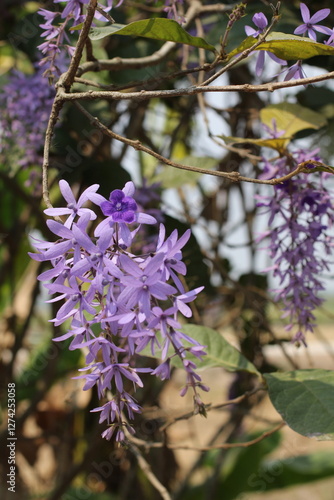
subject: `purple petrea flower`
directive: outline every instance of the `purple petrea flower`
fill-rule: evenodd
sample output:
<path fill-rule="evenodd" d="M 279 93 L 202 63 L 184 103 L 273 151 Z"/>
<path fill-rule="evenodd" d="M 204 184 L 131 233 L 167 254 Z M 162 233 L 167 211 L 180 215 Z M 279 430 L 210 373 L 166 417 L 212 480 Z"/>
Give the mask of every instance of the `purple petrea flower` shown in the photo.
<path fill-rule="evenodd" d="M 245 31 L 248 37 L 249 36 L 258 37 L 259 35 L 263 33 L 268 24 L 268 21 L 266 17 L 263 13 L 257 13 L 253 16 L 252 20 L 255 25 L 258 29 L 256 30 L 253 28 L 247 25 L 245 27 Z"/>
<path fill-rule="evenodd" d="M 310 12 L 308 8 L 304 3 L 300 3 L 300 7 L 302 18 L 304 23 L 295 29 L 294 34 L 298 35 L 307 33 L 310 38 L 315 41 L 317 40 L 316 34 L 314 30 L 326 34 L 331 35 L 331 30 L 323 25 L 317 25 L 318 22 L 326 18 L 330 13 L 330 9 L 322 9 L 318 11 L 310 18 Z"/>
<path fill-rule="evenodd" d="M 298 60 L 296 63 L 289 67 L 284 69 L 281 73 L 282 75 L 285 71 L 286 73 L 284 80 L 285 81 L 286 81 L 294 79 L 301 79 L 306 78 L 306 75 L 302 67 L 302 61 Z"/>
<path fill-rule="evenodd" d="M 61 302 L 53 322 L 59 326 L 69 321 L 68 332 L 53 340 L 61 341 L 72 337 L 70 350 L 85 348 L 86 366 L 78 371 L 86 372 L 75 378 L 85 379 L 84 391 L 96 386 L 99 399 L 105 398 L 111 392 L 114 398 L 92 411 L 101 411 L 100 421 L 107 421 L 109 427 L 102 434 L 107 440 L 114 436 L 117 442 L 125 440 L 125 431 L 133 433 L 132 426 L 125 427 L 121 413 L 126 412 L 131 420 L 141 409 L 125 389 L 131 380 L 135 389 L 144 385 L 138 373 L 147 372 L 164 379 L 170 377 L 170 356 L 179 356 L 187 373 L 186 389 L 193 389 L 197 411 L 205 411 L 197 389 L 208 390 L 195 371 L 196 367 L 192 362 L 186 363 L 189 352 L 200 359 L 205 353 L 201 345 L 182 331 L 182 322 L 178 322 L 177 313 L 189 318 L 192 313 L 187 303 L 193 301 L 202 287 L 185 293 L 177 274 L 186 275 L 186 267 L 182 260 L 181 250 L 190 236 L 189 231 L 179 238 L 176 230 L 166 239 L 164 227 L 160 226 L 160 233 L 154 248 L 148 253 L 139 254 L 137 245 L 135 254 L 130 251 L 139 231 L 129 229 L 132 223 L 154 223 L 154 218 L 144 213 L 139 213 L 133 197 L 135 189 L 132 182 L 128 182 L 123 189 L 113 191 L 108 201 L 97 193 L 97 184 L 85 189 L 77 202 L 68 183 L 62 179 L 60 188 L 68 207 L 47 209 L 46 214 L 53 216 L 69 215 L 64 225 L 51 219 L 47 223 L 49 230 L 58 237 L 56 242 L 33 241 L 39 253 L 30 255 L 37 261 L 50 261 L 53 268 L 44 272 L 39 276 L 40 280 L 52 280 L 44 286 L 52 297 L 48 302 Z M 157 368 L 136 368 L 136 357 L 148 345 L 155 356 L 158 350 L 163 363 Z M 95 211 L 81 206 L 88 200 L 100 206 L 107 218 L 97 226 L 94 237 L 89 236 L 89 223 L 96 218 Z"/>
<path fill-rule="evenodd" d="M 252 20 L 257 28 L 257 30 L 247 25 L 245 27 L 245 31 L 248 36 L 252 36 L 256 38 L 257 37 L 264 32 L 268 24 L 268 21 L 266 17 L 263 13 L 257 13 L 253 16 Z M 274 54 L 269 51 L 264 51 L 260 50 L 258 56 L 256 64 L 256 75 L 259 76 L 261 75 L 264 67 L 265 57 L 266 54 L 275 62 L 282 65 L 286 65 L 287 62 L 279 58 Z"/>
<path fill-rule="evenodd" d="M 327 41 L 323 42 L 327 45 L 333 46 L 334 44 L 334 27 L 331 31 L 331 35 L 329 39 Z"/>
<path fill-rule="evenodd" d="M 110 193 L 109 201 L 101 202 L 101 209 L 104 215 L 111 217 L 113 222 L 124 222 L 128 224 L 135 222 L 135 213 L 137 209 L 137 205 L 134 199 L 129 196 L 125 196 L 124 192 L 118 189 L 115 190 Z"/>
<path fill-rule="evenodd" d="M 96 219 L 96 214 L 91 210 L 87 208 L 82 208 L 82 205 L 89 200 L 89 193 L 95 193 L 99 187 L 99 185 L 95 184 L 91 186 L 84 191 L 79 198 L 78 202 L 77 202 L 69 185 L 68 182 L 62 179 L 59 183 L 60 190 L 66 202 L 68 203 L 66 208 L 51 208 L 44 210 L 45 215 L 54 216 L 69 215 L 69 216 L 64 224 L 66 227 L 70 228 L 76 216 L 80 217 L 85 214 L 89 214 L 90 221 Z"/>
<path fill-rule="evenodd" d="M 117 224 L 121 244 L 125 245 L 126 247 L 130 245 L 132 241 L 131 233 L 128 225 L 134 222 L 148 224 L 156 224 L 156 219 L 148 214 L 137 212 L 137 205 L 133 198 L 135 190 L 133 182 L 130 181 L 126 183 L 125 187 L 121 190 L 115 190 L 110 194 L 108 202 L 103 196 L 93 193 L 89 193 L 89 199 L 94 203 L 99 205 L 104 215 L 110 214 L 106 219 L 101 222 L 96 228 L 95 232 L 95 236 L 99 236 L 106 231 L 113 232 L 115 223 Z M 104 209 L 103 212 L 102 205 Z"/>

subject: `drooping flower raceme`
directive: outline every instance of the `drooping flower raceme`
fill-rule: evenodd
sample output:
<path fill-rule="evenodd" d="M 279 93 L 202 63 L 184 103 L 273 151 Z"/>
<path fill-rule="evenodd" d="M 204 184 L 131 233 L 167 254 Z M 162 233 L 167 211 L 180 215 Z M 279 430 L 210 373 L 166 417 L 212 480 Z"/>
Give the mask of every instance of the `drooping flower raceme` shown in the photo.
<path fill-rule="evenodd" d="M 269 217 L 269 230 L 259 237 L 258 242 L 268 237 L 270 242 L 267 248 L 274 264 L 266 271 L 273 271 L 273 275 L 278 278 L 279 286 L 274 292 L 277 300 L 283 302 L 283 317 L 289 319 L 285 330 L 293 332 L 292 341 L 306 345 L 305 333 L 314 329 L 314 311 L 324 300 L 318 295 L 325 289 L 321 276 L 323 272 L 327 271 L 331 252 L 334 245 L 333 236 L 330 231 L 334 221 L 333 207 L 330 194 L 326 186 L 326 173 L 311 174 L 313 166 L 310 162 L 309 167 L 310 173 L 302 174 L 274 187 L 274 193 L 269 196 L 258 196 L 258 207 L 265 207 L 265 212 Z M 297 150 L 292 152 L 289 158 L 282 157 L 274 161 L 265 160 L 265 174 L 262 178 L 280 177 L 289 173 L 292 169 L 291 160 L 295 166 L 301 163 L 309 161 L 321 161 L 318 155 L 318 150 Z"/>
<path fill-rule="evenodd" d="M 70 350 L 86 348 L 86 364 L 78 378 L 85 379 L 84 390 L 96 386 L 102 405 L 91 411 L 100 412 L 100 422 L 106 421 L 108 426 L 101 436 L 110 439 L 114 434 L 116 441 L 125 441 L 125 430 L 134 433 L 132 426 L 124 421 L 124 414 L 131 421 L 140 408 L 133 395 L 137 387 L 143 387 L 140 372 L 148 372 L 164 380 L 170 376 L 170 364 L 173 357 L 179 356 L 187 375 L 186 386 L 181 390 L 182 396 L 192 387 L 196 411 L 205 411 L 197 389 L 207 390 L 196 370 L 196 365 L 186 357 L 189 352 L 200 360 L 205 354 L 204 347 L 183 332 L 177 315 L 191 317 L 191 309 L 187 304 L 195 299 L 203 287 L 186 292 L 177 274 L 186 275 L 181 250 L 189 239 L 190 230 L 179 238 L 176 230 L 166 239 L 164 226 L 160 224 L 160 231 L 155 250 L 148 254 L 134 255 L 130 249 L 138 233 L 139 224 L 152 224 L 156 222 L 152 216 L 139 212 L 133 196 L 135 191 L 133 183 L 129 181 L 122 190 L 113 190 L 108 201 L 97 193 L 98 185 L 94 185 L 85 190 L 77 202 L 66 180 L 60 180 L 60 189 L 67 203 L 67 207 L 44 210 L 50 216 L 67 215 L 65 225 L 50 219 L 47 223 L 48 227 L 58 238 L 56 242 L 35 241 L 34 245 L 38 252 L 30 255 L 34 260 L 51 262 L 53 268 L 42 273 L 38 279 L 52 282 L 45 285 L 49 293 L 56 296 L 48 302 L 61 301 L 62 305 L 52 321 L 58 326 L 69 320 L 70 325 L 67 332 L 54 340 L 61 341 L 71 337 Z M 154 356 L 160 351 L 163 362 L 156 369 L 136 367 L 136 359 L 146 347 Z M 106 218 L 96 227 L 93 238 L 89 234 L 89 223 L 97 217 L 94 211 L 81 206 L 88 200 L 98 205 Z"/>

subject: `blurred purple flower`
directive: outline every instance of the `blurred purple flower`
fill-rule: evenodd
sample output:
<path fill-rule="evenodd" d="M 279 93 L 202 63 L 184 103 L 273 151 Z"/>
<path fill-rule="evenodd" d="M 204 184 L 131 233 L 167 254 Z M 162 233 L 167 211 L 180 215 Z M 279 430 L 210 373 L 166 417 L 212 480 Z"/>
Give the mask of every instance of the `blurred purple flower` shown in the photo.
<path fill-rule="evenodd" d="M 10 74 L 8 81 L 3 87 L 3 91 L 0 97 L 0 106 L 1 110 L 0 119 L 0 129 L 1 153 L 5 158 L 4 164 L 9 165 L 18 165 L 18 168 L 32 166 L 41 166 L 42 162 L 42 150 L 44 142 L 45 131 L 51 110 L 52 104 L 55 94 L 55 90 L 49 86 L 47 81 L 43 78 L 41 70 L 37 70 L 33 75 L 27 75 L 19 71 L 15 71 Z"/>
<path fill-rule="evenodd" d="M 258 242 L 269 236 L 270 241 L 267 248 L 273 263 L 266 271 L 273 270 L 273 275 L 279 279 L 279 285 L 274 291 L 277 301 L 282 301 L 283 307 L 282 318 L 288 318 L 287 331 L 293 331 L 293 337 L 292 341 L 306 343 L 305 333 L 313 331 L 315 319 L 313 311 L 323 302 L 323 298 L 318 294 L 325 289 L 320 275 L 328 268 L 328 258 L 334 245 L 333 238 L 327 230 L 334 222 L 334 217 L 330 194 L 325 185 L 325 174 L 311 177 L 312 173 L 300 175 L 274 187 L 274 193 L 267 196 L 258 196 L 258 206 L 264 208 L 269 217 L 268 224 L 270 229 L 259 236 Z M 317 149 L 312 151 L 305 149 L 290 153 L 289 159 L 282 157 L 272 163 L 265 159 L 265 167 L 279 176 L 283 176 L 291 171 L 291 159 L 296 165 L 310 160 L 321 161 Z"/>

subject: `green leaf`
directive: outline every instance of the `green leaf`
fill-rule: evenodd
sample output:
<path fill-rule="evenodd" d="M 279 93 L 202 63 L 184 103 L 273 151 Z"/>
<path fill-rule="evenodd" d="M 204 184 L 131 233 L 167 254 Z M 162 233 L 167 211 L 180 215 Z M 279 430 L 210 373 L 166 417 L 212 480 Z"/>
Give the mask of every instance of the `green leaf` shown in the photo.
<path fill-rule="evenodd" d="M 222 135 L 216 137 L 222 138 L 226 144 L 252 144 L 263 147 L 267 147 L 273 149 L 280 152 L 284 150 L 287 143 L 290 139 L 284 137 L 263 139 L 245 138 L 234 137 L 232 136 L 226 136 Z"/>
<path fill-rule="evenodd" d="M 278 57 L 285 60 L 307 59 L 319 55 L 334 55 L 334 47 L 316 42 L 308 38 L 277 32 L 272 32 L 266 37 L 266 41 L 259 44 L 254 50 L 263 50 L 272 52 Z M 258 40 L 253 37 L 247 37 L 238 47 L 228 54 L 227 61 L 245 50 L 252 47 Z"/>
<path fill-rule="evenodd" d="M 157 18 L 153 19 L 147 19 L 133 22 L 127 25 L 119 24 L 115 24 L 104 27 L 97 27 L 91 28 L 89 36 L 92 40 L 98 40 L 114 34 L 121 35 L 139 36 L 158 40 L 175 42 L 209 50 L 215 52 L 217 51 L 214 46 L 207 43 L 203 38 L 191 36 L 174 20 L 161 18 Z"/>
<path fill-rule="evenodd" d="M 319 129 L 327 124 L 327 120 L 321 114 L 300 105 L 286 102 L 268 106 L 260 111 L 260 116 L 262 123 L 272 128 L 274 119 L 276 123 L 277 130 L 283 130 L 284 132 L 285 145 L 287 145 L 291 137 L 301 130 L 310 129 Z"/>
<path fill-rule="evenodd" d="M 282 373 L 267 374 L 263 376 L 267 382 L 270 399 L 275 408 L 289 426 L 295 431 L 304 436 L 321 440 L 334 440 L 334 371 L 317 369 L 310 369 L 308 370 L 300 370 Z"/>
<path fill-rule="evenodd" d="M 320 451 L 308 455 L 292 456 L 285 459 L 277 459 L 265 461 L 258 470 L 256 480 L 252 481 L 253 491 L 258 491 L 259 487 L 259 482 L 263 484 L 263 478 L 270 478 L 266 483 L 266 491 L 276 489 L 286 488 L 315 481 L 326 478 L 333 477 L 334 473 L 334 451 Z"/>
<path fill-rule="evenodd" d="M 182 332 L 198 341 L 202 345 L 208 346 L 205 349 L 207 355 L 203 357 L 203 361 L 201 362 L 194 356 L 189 355 L 187 358 L 193 360 L 199 369 L 202 369 L 212 367 L 222 367 L 229 371 L 246 371 L 256 375 L 261 376 L 253 364 L 249 361 L 234 347 L 218 332 L 208 327 L 191 324 L 182 325 Z M 172 363 L 176 366 L 181 366 L 181 363 L 177 357 L 173 357 Z"/>
<path fill-rule="evenodd" d="M 229 450 L 220 480 L 217 492 L 217 498 L 222 498 L 225 500 L 230 500 L 237 499 L 242 492 L 249 491 L 254 483 L 254 479 L 257 475 L 265 456 L 277 450 L 282 441 L 282 432 L 276 432 L 259 442 L 251 446 L 244 448 L 238 448 Z M 264 431 L 269 429 L 263 429 L 263 430 L 244 436 L 236 442 L 249 441 L 262 435 Z M 242 494 L 240 500 L 243 496 Z"/>
<path fill-rule="evenodd" d="M 265 456 L 276 450 L 281 443 L 281 433 L 277 432 L 251 446 L 240 448 L 236 448 L 228 450 L 223 464 L 220 470 L 220 475 L 217 479 L 215 495 L 214 499 L 235 500 L 247 499 L 249 495 L 243 495 L 242 492 L 249 491 L 254 483 L 254 478 L 258 478 L 258 473 Z M 192 487 L 182 496 L 182 500 L 192 500 L 196 499 L 201 500 L 206 497 L 207 489 L 207 482 L 203 481 L 198 485 Z M 211 476 L 217 465 L 217 461 L 219 454 L 219 450 L 211 450 L 206 456 L 203 461 L 205 468 L 208 469 L 207 477 Z M 262 430 L 255 433 L 242 435 L 242 438 L 235 440 L 234 442 L 248 441 L 258 437 L 264 432 Z M 260 476 L 263 484 L 263 476 Z"/>
<path fill-rule="evenodd" d="M 186 170 L 171 168 L 166 168 L 153 178 L 153 182 L 160 182 L 165 189 L 170 188 L 177 188 L 186 185 L 195 185 L 202 174 Z M 217 160 L 210 157 L 199 157 L 188 155 L 180 159 L 172 159 L 185 165 L 208 169 L 213 169 L 217 164 Z"/>

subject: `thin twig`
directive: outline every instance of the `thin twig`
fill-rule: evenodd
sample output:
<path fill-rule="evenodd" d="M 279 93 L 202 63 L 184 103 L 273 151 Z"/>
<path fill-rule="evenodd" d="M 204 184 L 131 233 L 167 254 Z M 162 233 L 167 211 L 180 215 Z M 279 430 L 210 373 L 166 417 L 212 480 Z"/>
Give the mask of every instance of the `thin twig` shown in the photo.
<path fill-rule="evenodd" d="M 131 140 L 112 131 L 102 124 L 98 118 L 94 117 L 82 106 L 78 103 L 75 104 L 81 112 L 88 118 L 90 122 L 108 136 L 132 147 L 136 150 L 145 152 L 155 158 L 162 163 L 180 169 L 213 176 L 222 177 L 228 179 L 232 182 L 246 182 L 259 184 L 276 185 L 285 182 L 295 176 L 304 171 L 306 165 L 313 165 L 317 167 L 321 164 L 312 160 L 307 161 L 300 164 L 290 173 L 282 177 L 268 180 L 250 178 L 240 175 L 238 171 L 228 172 L 216 171 L 182 164 L 171 160 L 165 157 L 145 146 L 138 140 Z"/>
<path fill-rule="evenodd" d="M 58 119 L 61 109 L 64 103 L 64 101 L 60 99 L 56 96 L 53 103 L 51 112 L 47 127 L 46 132 L 44 147 L 43 159 L 42 172 L 42 186 L 43 198 L 45 205 L 49 208 L 54 208 L 50 200 L 48 182 L 48 173 L 50 154 L 51 142 L 53 134 L 54 128 Z"/>
<path fill-rule="evenodd" d="M 75 50 L 74 54 L 71 60 L 70 65 L 66 73 L 62 75 L 59 79 L 58 85 L 63 87 L 68 92 L 73 82 L 80 63 L 85 45 L 94 16 L 97 4 L 97 0 L 91 0 L 87 8 L 87 12 L 85 20 L 81 31 L 79 37 Z"/>
<path fill-rule="evenodd" d="M 81 30 L 74 54 L 67 72 L 60 76 L 57 86 L 57 93 L 55 97 L 47 127 L 44 148 L 42 172 L 42 182 L 43 200 L 48 208 L 52 208 L 52 204 L 49 197 L 48 180 L 48 173 L 50 153 L 51 143 L 53 132 L 61 110 L 65 101 L 59 95 L 62 91 L 62 89 L 69 90 L 74 80 L 88 36 L 89 30 L 92 23 L 97 3 L 97 0 L 91 0 L 87 8 L 87 13 L 82 30 Z"/>
<path fill-rule="evenodd" d="M 135 456 L 138 462 L 139 466 L 147 478 L 150 482 L 160 494 L 164 500 L 172 500 L 172 498 L 167 490 L 154 474 L 148 462 L 144 458 L 138 447 L 131 441 L 126 442 L 129 449 Z"/>
<path fill-rule="evenodd" d="M 270 32 L 275 24 L 278 22 L 279 18 L 277 14 L 272 17 L 272 19 L 270 24 L 267 28 L 259 37 L 255 43 L 250 47 L 244 50 L 238 57 L 232 58 L 232 60 L 214 75 L 205 81 L 200 85 L 206 86 L 223 74 L 229 70 L 241 61 L 249 56 L 250 53 L 255 49 L 263 42 L 264 42 L 266 37 Z"/>
<path fill-rule="evenodd" d="M 258 387 L 254 389 L 246 392 L 242 395 L 238 397 L 222 403 L 215 405 L 209 404 L 205 406 L 206 411 L 209 411 L 223 408 L 224 407 L 240 403 L 247 398 L 253 395 L 259 391 L 266 390 L 265 387 Z M 162 426 L 158 430 L 163 431 L 175 423 L 181 420 L 188 419 L 196 415 L 193 410 L 174 418 Z"/>
<path fill-rule="evenodd" d="M 207 446 L 202 447 L 198 447 L 173 443 L 167 444 L 163 442 L 148 442 L 131 436 L 131 441 L 141 446 L 145 446 L 147 448 L 159 448 L 166 447 L 170 449 L 177 450 L 177 449 L 197 451 L 202 452 L 219 449 L 246 448 L 255 444 L 263 440 L 276 432 L 286 425 L 285 422 L 281 422 L 269 431 L 265 432 L 258 437 L 252 440 L 244 442 L 230 443 L 225 443 Z"/>

